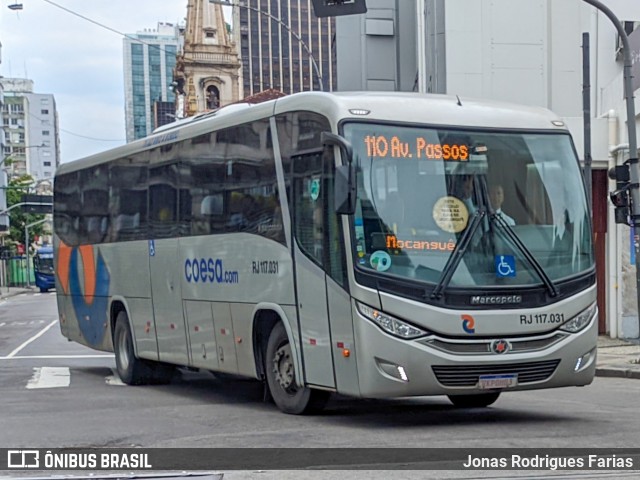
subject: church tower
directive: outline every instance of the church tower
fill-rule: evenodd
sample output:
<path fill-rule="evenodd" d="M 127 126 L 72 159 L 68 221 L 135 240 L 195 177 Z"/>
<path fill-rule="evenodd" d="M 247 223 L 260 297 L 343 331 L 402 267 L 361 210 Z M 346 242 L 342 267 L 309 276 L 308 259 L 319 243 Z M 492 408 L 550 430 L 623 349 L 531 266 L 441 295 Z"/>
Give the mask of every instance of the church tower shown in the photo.
<path fill-rule="evenodd" d="M 239 76 L 240 62 L 226 25 L 221 5 L 211 3 L 207 0 L 188 0 L 186 25 L 182 52 L 178 55 L 174 75 L 177 98 L 177 117 L 186 117 L 221 107 L 239 100 Z"/>

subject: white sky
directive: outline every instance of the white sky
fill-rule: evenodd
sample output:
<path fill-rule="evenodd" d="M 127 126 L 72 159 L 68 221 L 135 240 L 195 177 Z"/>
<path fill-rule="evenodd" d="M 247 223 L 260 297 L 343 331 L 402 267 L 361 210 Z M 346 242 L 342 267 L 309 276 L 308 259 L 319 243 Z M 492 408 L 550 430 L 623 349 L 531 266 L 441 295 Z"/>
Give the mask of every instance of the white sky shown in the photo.
<path fill-rule="evenodd" d="M 42 0 L 0 0 L 0 41 L 2 45 L 0 76 L 33 79 L 35 93 L 54 94 L 59 116 L 61 161 L 66 162 L 108 149 L 125 143 L 123 60 L 123 37 L 113 32 L 64 11 Z M 120 32 L 133 34 L 146 28 L 157 28 L 157 22 L 184 23 L 187 0 L 51 0 L 60 5 Z M 12 11 L 7 6 L 19 2 L 25 6 L 22 11 Z M 76 135 L 100 139 L 117 141 L 104 141 L 82 138 Z"/>

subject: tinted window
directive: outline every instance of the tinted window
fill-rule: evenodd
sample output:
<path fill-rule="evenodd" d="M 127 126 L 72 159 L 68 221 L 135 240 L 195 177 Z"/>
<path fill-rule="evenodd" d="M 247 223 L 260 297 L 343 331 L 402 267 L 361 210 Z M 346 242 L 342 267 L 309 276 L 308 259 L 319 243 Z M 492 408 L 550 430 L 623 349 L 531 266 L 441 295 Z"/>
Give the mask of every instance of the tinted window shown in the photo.
<path fill-rule="evenodd" d="M 55 198 L 54 213 L 54 228 L 57 234 L 63 242 L 71 246 L 79 245 L 79 232 L 81 205 L 80 191 L 77 172 L 57 176 L 54 185 L 54 194 Z"/>
<path fill-rule="evenodd" d="M 146 155 L 138 155 L 134 157 L 117 160 L 110 165 L 111 199 L 110 209 L 112 217 L 112 229 L 109 241 L 116 241 L 142 239 L 147 238 L 147 193 L 148 183 L 147 164 Z"/>

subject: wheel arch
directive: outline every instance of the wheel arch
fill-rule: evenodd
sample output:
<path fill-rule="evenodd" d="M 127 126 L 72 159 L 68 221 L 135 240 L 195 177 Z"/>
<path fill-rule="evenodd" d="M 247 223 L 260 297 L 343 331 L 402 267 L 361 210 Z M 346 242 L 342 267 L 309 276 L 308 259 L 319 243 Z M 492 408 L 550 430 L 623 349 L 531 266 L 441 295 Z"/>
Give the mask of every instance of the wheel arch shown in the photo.
<path fill-rule="evenodd" d="M 111 346 L 114 351 L 114 341 L 113 337 L 115 330 L 115 326 L 118 315 L 122 310 L 126 313 L 132 338 L 132 341 L 135 354 L 137 355 L 137 347 L 134 330 L 131 323 L 131 318 L 127 307 L 125 297 L 113 296 L 111 302 L 109 309 L 109 335 L 112 344 Z"/>
<path fill-rule="evenodd" d="M 297 382 L 300 387 L 304 387 L 304 372 L 302 366 L 302 361 L 300 353 L 298 339 L 294 333 L 289 319 L 282 307 L 276 304 L 266 303 L 260 303 L 256 305 L 253 313 L 252 336 L 253 350 L 257 375 L 259 379 L 265 380 L 265 364 L 264 360 L 269 336 L 271 332 L 277 323 L 282 323 L 288 336 L 293 356 Z"/>

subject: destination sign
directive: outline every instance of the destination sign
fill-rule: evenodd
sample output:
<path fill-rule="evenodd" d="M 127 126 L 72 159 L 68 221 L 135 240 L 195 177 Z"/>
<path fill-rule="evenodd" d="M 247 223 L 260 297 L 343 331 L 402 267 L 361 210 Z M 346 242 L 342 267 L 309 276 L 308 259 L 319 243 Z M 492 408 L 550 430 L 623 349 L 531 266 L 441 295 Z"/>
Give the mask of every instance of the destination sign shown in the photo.
<path fill-rule="evenodd" d="M 431 142 L 425 138 L 416 136 L 408 141 L 401 140 L 398 136 L 389 137 L 384 135 L 369 135 L 364 137 L 364 142 L 368 157 L 377 158 L 410 158 L 464 162 L 469 160 L 469 148 L 467 145 L 451 143 L 435 143 Z"/>

